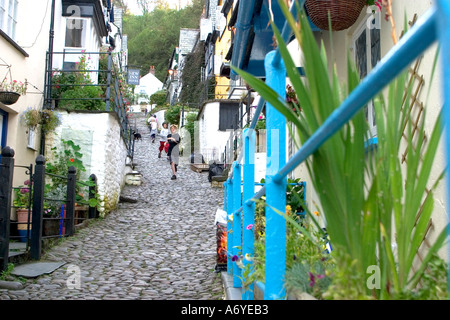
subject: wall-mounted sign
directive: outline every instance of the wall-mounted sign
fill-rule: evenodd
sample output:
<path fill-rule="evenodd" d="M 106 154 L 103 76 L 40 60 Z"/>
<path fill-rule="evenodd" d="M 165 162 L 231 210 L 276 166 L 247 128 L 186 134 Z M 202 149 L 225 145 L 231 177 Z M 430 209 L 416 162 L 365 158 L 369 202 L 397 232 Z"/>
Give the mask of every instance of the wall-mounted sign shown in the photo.
<path fill-rule="evenodd" d="M 127 80 L 128 84 L 133 85 L 139 85 L 140 83 L 140 69 L 128 69 L 128 76 Z"/>

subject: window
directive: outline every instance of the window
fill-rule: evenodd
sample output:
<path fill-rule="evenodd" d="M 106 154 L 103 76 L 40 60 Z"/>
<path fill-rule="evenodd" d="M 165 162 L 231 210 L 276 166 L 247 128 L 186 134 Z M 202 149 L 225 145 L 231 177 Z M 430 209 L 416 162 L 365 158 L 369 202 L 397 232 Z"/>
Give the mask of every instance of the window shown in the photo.
<path fill-rule="evenodd" d="M 87 24 L 87 20 L 78 18 L 67 18 L 66 21 L 65 47 L 82 48 L 86 46 Z"/>
<path fill-rule="evenodd" d="M 27 146 L 28 148 L 35 149 L 35 139 L 36 135 L 34 129 L 30 128 L 28 130 L 28 137 Z"/>
<path fill-rule="evenodd" d="M 0 29 L 4 29 L 3 26 L 4 22 L 6 18 L 5 15 L 6 9 L 5 0 L 0 0 Z"/>
<path fill-rule="evenodd" d="M 237 126 L 240 120 L 239 118 L 238 120 L 239 114 L 239 103 L 220 103 L 219 120 L 219 130 L 221 131 L 225 131 L 228 129 L 237 129 Z"/>
<path fill-rule="evenodd" d="M 64 61 L 63 64 L 63 70 L 76 70 L 76 63 L 74 62 L 70 62 Z"/>
<path fill-rule="evenodd" d="M 6 33 L 11 39 L 15 40 L 16 35 L 17 19 L 18 0 L 0 0 L 0 29 Z"/>
<path fill-rule="evenodd" d="M 353 39 L 355 62 L 361 78 L 362 79 L 367 76 L 371 69 L 373 69 L 381 58 L 380 37 L 380 13 L 376 13 L 375 15 L 371 14 L 366 21 L 364 21 L 360 27 L 356 31 Z M 375 117 L 373 103 L 371 100 L 365 108 L 365 113 L 366 119 L 369 125 L 370 133 L 373 137 L 377 136 Z"/>

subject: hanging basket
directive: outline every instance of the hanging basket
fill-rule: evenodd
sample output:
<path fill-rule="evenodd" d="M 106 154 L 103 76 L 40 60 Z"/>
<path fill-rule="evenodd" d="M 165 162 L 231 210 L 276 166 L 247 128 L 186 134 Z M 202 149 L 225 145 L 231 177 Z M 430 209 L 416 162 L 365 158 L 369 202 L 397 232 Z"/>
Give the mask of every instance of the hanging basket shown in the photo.
<path fill-rule="evenodd" d="M 16 103 L 20 96 L 18 93 L 9 91 L 0 91 L 0 102 L 6 105 L 10 105 Z"/>
<path fill-rule="evenodd" d="M 359 16 L 362 10 L 366 4 L 366 0 L 306 0 L 305 5 L 308 14 L 312 22 L 319 28 L 323 30 L 330 30 L 329 21 L 329 15 L 331 22 L 331 30 L 336 31 L 347 29 L 355 23 Z"/>

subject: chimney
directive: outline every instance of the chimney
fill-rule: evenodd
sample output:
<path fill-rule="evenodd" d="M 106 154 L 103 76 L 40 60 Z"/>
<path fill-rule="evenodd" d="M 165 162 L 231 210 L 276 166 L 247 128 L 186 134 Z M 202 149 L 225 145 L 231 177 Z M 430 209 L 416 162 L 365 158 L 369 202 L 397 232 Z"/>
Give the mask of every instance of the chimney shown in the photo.
<path fill-rule="evenodd" d="M 150 73 L 154 75 L 155 75 L 155 66 L 150 66 L 149 74 Z"/>

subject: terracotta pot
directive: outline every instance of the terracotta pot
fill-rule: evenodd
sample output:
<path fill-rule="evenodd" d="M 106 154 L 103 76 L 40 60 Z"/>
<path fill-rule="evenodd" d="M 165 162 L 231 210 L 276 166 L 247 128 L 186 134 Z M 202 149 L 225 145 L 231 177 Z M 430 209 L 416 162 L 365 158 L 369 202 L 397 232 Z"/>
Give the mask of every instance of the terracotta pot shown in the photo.
<path fill-rule="evenodd" d="M 23 242 L 27 242 L 27 238 L 28 220 L 28 209 L 16 209 L 17 219 L 18 223 L 17 225 L 18 233 L 20 237 L 20 241 Z M 30 212 L 30 225 L 29 230 L 28 237 L 31 237 L 31 210 Z"/>
<path fill-rule="evenodd" d="M 17 209 L 16 211 L 18 224 L 17 227 L 18 230 L 27 230 L 28 216 L 28 209 Z M 30 231 L 31 229 L 31 210 L 30 212 Z"/>

